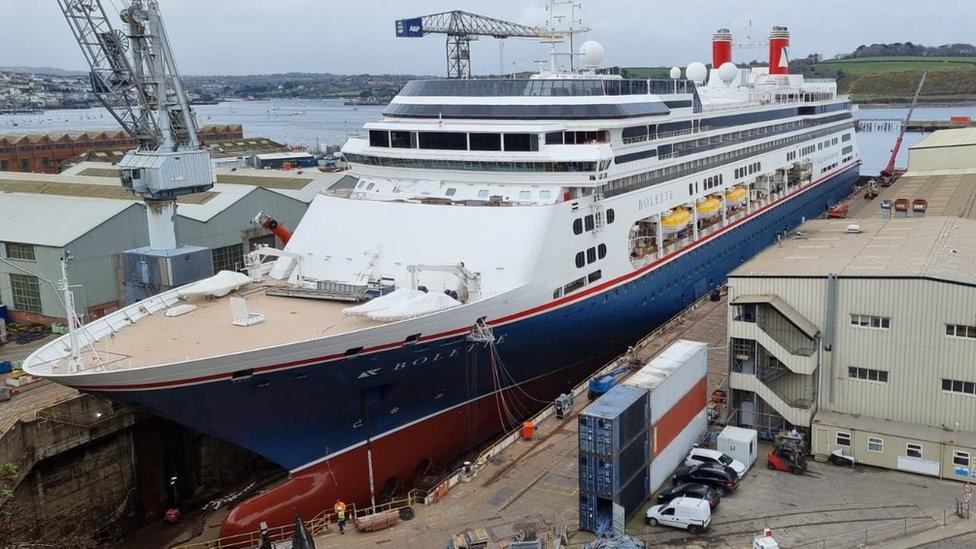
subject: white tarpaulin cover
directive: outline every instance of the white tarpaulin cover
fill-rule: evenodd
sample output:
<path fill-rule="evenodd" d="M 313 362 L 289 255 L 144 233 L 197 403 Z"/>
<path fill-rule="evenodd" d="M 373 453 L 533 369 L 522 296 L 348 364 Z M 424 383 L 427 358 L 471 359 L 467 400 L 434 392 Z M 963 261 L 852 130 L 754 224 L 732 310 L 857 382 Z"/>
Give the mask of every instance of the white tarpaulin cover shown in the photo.
<path fill-rule="evenodd" d="M 388 294 L 371 300 L 363 304 L 343 309 L 343 313 L 348 316 L 367 316 L 367 314 L 390 308 L 406 300 L 424 294 L 420 290 L 416 290 L 407 288 L 400 288 Z"/>
<path fill-rule="evenodd" d="M 192 297 L 196 296 L 211 297 L 223 297 L 232 291 L 244 286 L 250 282 L 250 278 L 247 274 L 229 271 L 221 271 L 213 276 L 196 282 L 180 290 L 179 297 Z"/>
<path fill-rule="evenodd" d="M 369 319 L 384 322 L 393 322 L 423 315 L 458 306 L 460 302 L 443 293 L 427 293 L 409 299 L 389 308 L 366 314 Z"/>

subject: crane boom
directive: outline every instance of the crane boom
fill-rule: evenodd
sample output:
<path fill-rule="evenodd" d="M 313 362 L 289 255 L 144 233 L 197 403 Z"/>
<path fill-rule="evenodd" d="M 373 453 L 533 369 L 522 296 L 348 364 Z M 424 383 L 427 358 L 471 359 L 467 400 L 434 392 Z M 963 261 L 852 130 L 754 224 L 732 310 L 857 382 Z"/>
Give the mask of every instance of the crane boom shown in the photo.
<path fill-rule="evenodd" d="M 885 169 L 880 174 L 883 179 L 891 178 L 893 174 L 897 155 L 899 151 L 908 125 L 918 100 L 927 75 L 927 71 L 922 74 L 904 122 L 901 126 L 898 138 L 897 138 Z"/>
<path fill-rule="evenodd" d="M 124 34 L 114 29 L 100 0 L 57 0 L 60 7 L 89 65 L 93 92 L 102 104 L 129 134 L 137 140 L 138 148 L 127 153 L 119 163 L 122 185 L 146 200 L 149 220 L 150 247 L 154 250 L 169 250 L 177 247 L 174 221 L 177 196 L 205 191 L 212 188 L 215 178 L 209 150 L 201 148 L 196 121 L 191 110 L 161 16 L 157 0 L 133 0 L 120 14 L 128 32 Z"/>
<path fill-rule="evenodd" d="M 137 76 L 127 56 L 129 42 L 126 36 L 113 28 L 100 2 L 88 0 L 58 0 L 59 5 L 91 69 L 90 76 L 92 91 L 99 101 L 119 123 L 125 131 L 137 139 L 140 144 L 157 140 L 157 124 L 154 119 L 149 99 L 138 84 Z"/>
<path fill-rule="evenodd" d="M 449 78 L 469 78 L 471 74 L 470 59 L 470 42 L 480 36 L 488 36 L 500 39 L 515 37 L 528 38 L 559 38 L 561 34 L 550 29 L 523 25 L 459 10 L 455 10 L 396 21 L 396 37 L 421 37 L 434 33 L 447 35 L 447 65 Z"/>

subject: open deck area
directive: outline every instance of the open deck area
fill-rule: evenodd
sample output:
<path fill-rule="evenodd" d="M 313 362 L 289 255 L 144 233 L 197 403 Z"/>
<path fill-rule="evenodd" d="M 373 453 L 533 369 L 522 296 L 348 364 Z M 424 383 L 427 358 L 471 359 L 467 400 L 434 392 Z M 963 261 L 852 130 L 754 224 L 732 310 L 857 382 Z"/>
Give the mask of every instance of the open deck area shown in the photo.
<path fill-rule="evenodd" d="M 192 298 L 178 303 L 194 304 L 198 309 L 176 317 L 167 317 L 164 310 L 177 303 L 170 301 L 167 306 L 152 310 L 107 336 L 99 337 L 94 347 L 83 350 L 83 356 L 89 369 L 112 370 L 183 362 L 312 339 L 325 336 L 351 332 L 378 324 L 366 318 L 345 316 L 341 311 L 351 303 L 269 295 L 265 294 L 266 285 L 254 288 L 246 287 L 241 291 L 216 299 Z M 264 322 L 245 327 L 234 325 L 229 296 L 246 297 L 248 312 L 264 314 Z M 51 365 L 53 373 L 67 373 L 67 360 L 60 358 Z"/>

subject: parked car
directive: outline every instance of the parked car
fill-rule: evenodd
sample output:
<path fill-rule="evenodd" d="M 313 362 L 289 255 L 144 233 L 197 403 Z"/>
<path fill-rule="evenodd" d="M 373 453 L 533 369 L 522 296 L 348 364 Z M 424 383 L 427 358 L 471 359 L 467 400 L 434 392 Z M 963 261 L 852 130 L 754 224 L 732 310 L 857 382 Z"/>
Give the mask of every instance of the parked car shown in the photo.
<path fill-rule="evenodd" d="M 701 463 L 694 465 L 681 467 L 674 473 L 673 484 L 690 483 L 699 483 L 708 485 L 719 491 L 720 495 L 733 491 L 738 485 L 738 477 L 734 470 L 729 467 L 716 463 Z"/>
<path fill-rule="evenodd" d="M 743 478 L 747 470 L 747 466 L 743 463 L 723 453 L 716 450 L 701 448 L 693 448 L 685 460 L 685 465 L 693 465 L 697 463 L 718 463 L 732 468 L 737 474 L 739 479 Z"/>
<path fill-rule="evenodd" d="M 711 517 L 711 508 L 706 500 L 687 497 L 679 497 L 666 504 L 651 506 L 646 512 L 645 516 L 647 523 L 652 526 L 661 525 L 685 529 L 694 534 L 702 533 L 709 528 Z"/>
<path fill-rule="evenodd" d="M 716 489 L 708 485 L 696 483 L 683 483 L 661 491 L 657 496 L 657 502 L 661 504 L 665 504 L 679 497 L 688 497 L 702 499 L 708 501 L 711 508 L 714 509 L 720 504 L 721 497 Z"/>

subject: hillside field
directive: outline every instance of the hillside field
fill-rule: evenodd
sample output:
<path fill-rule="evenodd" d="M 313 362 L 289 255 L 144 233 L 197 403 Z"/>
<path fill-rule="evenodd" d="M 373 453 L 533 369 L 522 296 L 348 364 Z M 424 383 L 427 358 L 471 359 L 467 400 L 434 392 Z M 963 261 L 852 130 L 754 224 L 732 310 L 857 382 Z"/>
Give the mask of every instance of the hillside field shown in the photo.
<path fill-rule="evenodd" d="M 824 61 L 813 66 L 817 72 L 831 72 L 838 71 L 849 74 L 870 74 L 907 71 L 946 71 L 976 69 L 976 57 L 876 57 L 874 58 L 856 58 Z"/>

